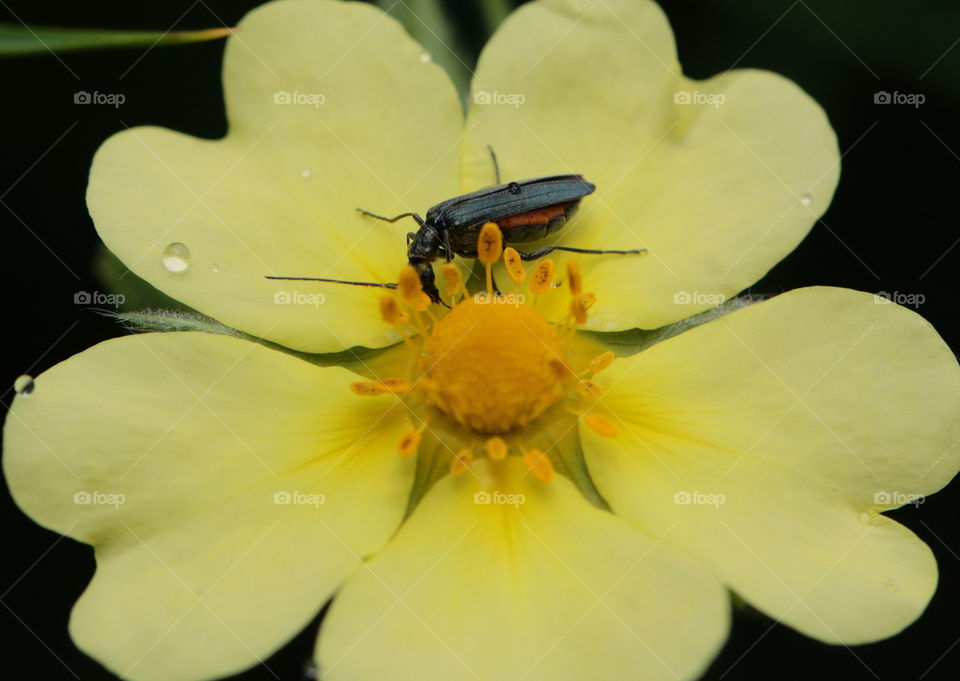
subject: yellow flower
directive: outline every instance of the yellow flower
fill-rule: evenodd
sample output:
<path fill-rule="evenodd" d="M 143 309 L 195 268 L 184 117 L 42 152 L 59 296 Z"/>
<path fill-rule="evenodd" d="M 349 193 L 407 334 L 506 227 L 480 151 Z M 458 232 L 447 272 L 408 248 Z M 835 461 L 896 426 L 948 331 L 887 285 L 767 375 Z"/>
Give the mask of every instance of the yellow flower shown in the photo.
<path fill-rule="evenodd" d="M 822 641 L 851 645 L 896 634 L 921 613 L 936 586 L 936 564 L 926 544 L 880 512 L 918 500 L 944 486 L 958 469 L 960 370 L 953 355 L 921 317 L 901 307 L 845 289 L 811 288 L 787 293 L 685 331 L 630 357 L 614 358 L 572 331 L 576 308 L 603 304 L 589 292 L 580 293 L 561 327 L 549 324 L 517 295 L 468 297 L 435 323 L 414 304 L 380 306 L 398 327 L 423 327 L 424 334 L 375 359 L 370 381 L 340 367 L 322 367 L 235 337 L 198 333 L 160 333 L 109 340 L 41 374 L 31 395 L 16 398 L 5 428 L 5 470 L 14 498 L 37 522 L 96 547 L 98 571 L 74 610 L 69 627 L 76 644 L 120 675 L 141 681 L 209 679 L 237 672 L 272 654 L 337 593 L 320 631 L 316 660 L 330 681 L 453 679 L 554 681 L 586 678 L 689 679 L 703 671 L 725 639 L 729 623 L 728 588 L 770 616 Z M 412 484 L 420 499 L 401 525 Z M 597 487 L 580 467 L 578 440 Z"/>
<path fill-rule="evenodd" d="M 229 134 L 213 142 L 158 128 L 133 128 L 108 139 L 94 158 L 88 194 L 89 209 L 104 243 L 135 273 L 169 295 L 234 328 L 307 352 L 332 352 L 353 346 L 382 347 L 397 341 L 376 313 L 374 290 L 266 280 L 265 275 L 314 276 L 377 282 L 392 282 L 405 260 L 404 229 L 359 215 L 358 207 L 383 215 L 425 210 L 442 200 L 495 182 L 488 145 L 497 152 L 504 181 L 562 173 L 579 173 L 598 187 L 556 243 L 582 248 L 649 249 L 641 258 L 597 257 L 580 262 L 603 305 L 592 313 L 589 328 L 600 331 L 660 327 L 709 308 L 754 283 L 799 243 L 830 202 L 839 174 L 837 142 L 822 109 L 793 83 L 770 72 L 737 69 L 700 83 L 682 76 L 668 22 L 654 3 L 636 0 L 546 0 L 521 7 L 498 30 L 479 59 L 466 121 L 450 80 L 394 21 L 370 7 L 330 2 L 288 0 L 254 10 L 227 44 L 224 83 Z M 554 321 L 566 312 L 559 307 L 544 310 Z"/>
<path fill-rule="evenodd" d="M 194 681 L 237 673 L 273 653 L 336 595 L 321 628 L 316 657 L 326 681 L 689 679 L 702 672 L 727 637 L 731 589 L 758 609 L 821 641 L 855 643 L 891 636 L 920 615 L 936 584 L 936 566 L 928 547 L 882 512 L 941 489 L 958 469 L 960 370 L 952 353 L 919 315 L 866 294 L 830 288 L 799 289 L 702 324 L 618 359 L 588 329 L 655 327 L 680 319 L 751 283 L 794 246 L 827 203 L 836 179 L 836 145 L 820 110 L 791 84 L 769 74 L 735 72 L 701 84 L 681 80 L 664 18 L 650 3 L 531 2 L 507 21 L 480 60 L 471 113 L 464 132 L 451 86 L 389 19 L 362 5 L 288 1 L 255 11 L 230 45 L 225 67 L 231 134 L 221 142 L 202 141 L 156 129 L 133 129 L 107 142 L 94 163 L 90 208 L 106 241 L 132 269 L 165 291 L 239 329 L 309 352 L 403 341 L 344 367 L 319 365 L 239 337 L 201 333 L 160 333 L 109 340 L 47 371 L 12 406 L 5 429 L 5 472 L 15 501 L 39 523 L 96 547 L 98 571 L 70 617 L 76 643 L 119 675 L 142 681 Z M 578 170 L 608 192 L 588 199 L 561 243 L 587 247 L 648 247 L 645 259 L 586 258 L 524 271 L 508 248 L 498 278 L 506 297 L 464 286 L 462 270 L 444 265 L 440 278 L 451 312 L 425 305 L 419 285 L 391 228 L 355 216 L 356 205 L 386 213 L 422 207 L 489 180 L 486 143 L 496 147 L 509 178 Z M 400 282 L 395 293 L 330 287 L 323 305 L 274 304 L 278 290 L 261 272 Z M 489 276 L 503 246 L 494 238 L 480 255 Z M 525 101 L 514 110 L 494 103 L 520 93 Z M 676 292 L 695 292 L 691 305 L 674 303 Z"/>

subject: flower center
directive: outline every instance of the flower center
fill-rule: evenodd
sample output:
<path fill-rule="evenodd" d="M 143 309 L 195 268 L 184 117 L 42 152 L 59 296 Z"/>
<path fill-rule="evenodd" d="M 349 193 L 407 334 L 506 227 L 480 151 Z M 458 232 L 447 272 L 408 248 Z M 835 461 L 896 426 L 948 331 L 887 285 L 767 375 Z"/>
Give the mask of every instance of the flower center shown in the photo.
<path fill-rule="evenodd" d="M 421 375 L 420 385 L 426 394 L 428 402 L 454 418 L 461 424 L 481 433 L 501 433 L 530 422 L 567 392 L 563 382 L 572 374 L 567 366 L 558 329 L 524 304 L 505 298 L 478 295 L 457 305 L 434 325 L 432 332 L 424 342 L 419 367 Z"/>
<path fill-rule="evenodd" d="M 351 383 L 352 392 L 365 397 L 393 393 L 415 414 L 427 406 L 445 414 L 431 425 L 431 413 L 425 413 L 417 429 L 405 433 L 396 447 L 400 456 L 414 455 L 422 445 L 450 456 L 449 471 L 455 476 L 468 469 L 478 453 L 495 463 L 514 453 L 521 456 L 532 475 L 545 482 L 554 479 L 554 468 L 548 452 L 557 442 L 538 443 L 538 429 L 550 415 L 544 413 L 552 406 L 573 415 L 602 436 L 617 437 L 617 425 L 603 414 L 599 402 L 603 391 L 591 377 L 611 364 L 615 355 L 608 350 L 587 361 L 571 361 L 571 346 L 577 326 L 585 323 L 596 296 L 583 292 L 579 268 L 568 261 L 566 286 L 571 297 L 569 313 L 557 323 L 551 323 L 535 311 L 538 297 L 552 293 L 555 267 L 550 259 L 541 260 L 529 274 L 528 288 L 533 300 L 528 306 L 525 294 L 496 295 L 491 266 L 502 256 L 512 282 L 518 286 L 528 278 L 517 250 L 503 247 L 498 225 L 489 222 L 481 229 L 476 255 L 486 268 L 486 290 L 469 297 L 458 268 L 449 262 L 440 268 L 447 285 L 450 311 L 438 320 L 430 309 L 431 299 L 423 292 L 418 273 L 409 265 L 402 270 L 394 292 L 380 297 L 380 312 L 383 319 L 396 327 L 413 361 L 407 365 L 413 371 L 409 378 L 389 377 Z M 571 366 L 585 364 L 576 372 Z"/>

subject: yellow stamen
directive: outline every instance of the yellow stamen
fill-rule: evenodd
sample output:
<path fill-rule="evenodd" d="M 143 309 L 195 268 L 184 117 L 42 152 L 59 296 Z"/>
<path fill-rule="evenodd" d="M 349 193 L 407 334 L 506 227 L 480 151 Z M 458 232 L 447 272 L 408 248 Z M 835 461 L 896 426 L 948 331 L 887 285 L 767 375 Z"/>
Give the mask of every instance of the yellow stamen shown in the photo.
<path fill-rule="evenodd" d="M 607 351 L 596 356 L 592 359 L 589 365 L 589 370 L 593 373 L 597 373 L 609 367 L 615 358 L 615 354 L 611 351 Z"/>
<path fill-rule="evenodd" d="M 409 315 L 400 308 L 399 301 L 394 293 L 387 293 L 380 298 L 379 307 L 382 319 L 396 327 L 399 334 L 404 343 L 411 349 L 415 349 L 413 344 L 402 324 L 409 319 Z"/>
<path fill-rule="evenodd" d="M 432 302 L 427 294 L 420 290 L 415 296 L 413 302 L 409 303 L 413 309 L 420 312 L 428 310 Z"/>
<path fill-rule="evenodd" d="M 484 223 L 478 238 L 477 249 L 478 259 L 485 265 L 486 277 L 486 289 L 488 293 L 493 294 L 492 266 L 500 257 L 502 252 L 502 234 L 498 225 L 492 222 Z"/>
<path fill-rule="evenodd" d="M 551 358 L 548 363 L 550 368 L 558 379 L 563 380 L 573 376 L 573 372 L 565 361 L 558 358 Z"/>
<path fill-rule="evenodd" d="M 387 323 L 395 325 L 401 323 L 403 313 L 394 294 L 390 293 L 381 296 L 379 306 L 382 319 Z"/>
<path fill-rule="evenodd" d="M 619 429 L 615 423 L 609 419 L 599 414 L 591 413 L 584 416 L 584 421 L 586 425 L 600 435 L 606 437 L 613 437 L 619 434 Z"/>
<path fill-rule="evenodd" d="M 577 324 L 582 325 L 586 323 L 587 319 L 587 308 L 585 304 L 585 295 L 577 295 L 571 300 L 570 307 L 571 315 Z"/>
<path fill-rule="evenodd" d="M 483 225 L 479 235 L 477 247 L 477 256 L 480 261 L 485 264 L 493 264 L 500 258 L 502 251 L 502 234 L 499 227 L 496 223 L 488 222 Z"/>
<path fill-rule="evenodd" d="M 360 382 L 354 382 L 350 384 L 350 389 L 356 394 L 362 396 L 373 396 L 383 394 L 385 391 L 379 383 L 374 381 L 362 381 Z"/>
<path fill-rule="evenodd" d="M 602 395 L 602 389 L 596 382 L 588 380 L 584 380 L 577 384 L 577 392 L 584 397 L 598 397 Z"/>
<path fill-rule="evenodd" d="M 419 303 L 422 287 L 419 275 L 414 267 L 407 265 L 401 271 L 397 285 L 397 292 L 403 302 L 416 309 Z"/>
<path fill-rule="evenodd" d="M 500 461 L 506 458 L 508 451 L 508 447 L 506 443 L 502 438 L 496 436 L 489 439 L 485 444 L 485 449 L 490 459 L 494 461 Z"/>
<path fill-rule="evenodd" d="M 551 482 L 555 476 L 555 471 L 549 458 L 540 450 L 535 449 L 524 452 L 524 460 L 525 464 L 532 475 L 543 482 Z"/>
<path fill-rule="evenodd" d="M 464 449 L 455 455 L 451 463 L 450 470 L 451 475 L 456 476 L 461 474 L 468 468 L 474 457 L 472 450 Z"/>
<path fill-rule="evenodd" d="M 362 396 L 374 396 L 389 393 L 398 394 L 406 392 L 411 387 L 406 380 L 394 378 L 371 381 L 360 381 L 351 383 L 350 388 L 356 394 Z"/>
<path fill-rule="evenodd" d="M 444 263 L 441 267 L 441 271 L 445 279 L 447 287 L 447 292 L 454 304 L 463 286 L 462 275 L 459 268 L 452 263 Z"/>
<path fill-rule="evenodd" d="M 381 379 L 377 381 L 383 388 L 385 392 L 388 392 L 396 394 L 404 393 L 410 389 L 410 385 L 406 380 L 397 378 L 388 378 L 384 379 Z"/>
<path fill-rule="evenodd" d="M 398 451 L 399 455 L 405 457 L 410 456 L 416 453 L 419 444 L 421 440 L 421 435 L 419 432 L 411 430 L 402 435 L 398 443 Z"/>
<path fill-rule="evenodd" d="M 568 284 L 571 294 L 574 298 L 579 297 L 582 292 L 582 278 L 580 272 L 579 267 L 575 261 L 571 260 L 566 263 L 567 268 Z"/>
<path fill-rule="evenodd" d="M 540 261 L 532 271 L 529 286 L 530 291 L 536 294 L 542 294 L 549 291 L 554 278 L 555 268 L 554 262 L 549 258 Z"/>
<path fill-rule="evenodd" d="M 515 283 L 520 284 L 525 280 L 526 272 L 519 254 L 515 249 L 511 247 L 504 248 L 503 258 L 508 274 Z"/>

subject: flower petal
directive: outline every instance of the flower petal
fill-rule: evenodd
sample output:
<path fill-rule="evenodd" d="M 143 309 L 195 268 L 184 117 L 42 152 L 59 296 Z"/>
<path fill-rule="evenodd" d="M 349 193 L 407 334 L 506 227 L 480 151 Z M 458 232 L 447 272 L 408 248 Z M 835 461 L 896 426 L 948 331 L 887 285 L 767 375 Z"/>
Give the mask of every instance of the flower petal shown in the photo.
<path fill-rule="evenodd" d="M 486 144 L 496 148 L 505 181 L 558 173 L 581 173 L 598 187 L 594 194 L 583 199 L 579 215 L 548 243 L 595 249 L 650 249 L 642 256 L 581 256 L 586 288 L 599 296 L 588 327 L 598 331 L 659 327 L 705 310 L 758 280 L 799 243 L 829 204 L 840 173 L 836 138 L 821 108 L 793 83 L 772 73 L 749 70 L 730 71 L 702 83 L 682 77 L 670 28 L 661 10 L 652 2 L 632 0 L 543 0 L 525 5 L 506 20 L 482 54 L 474 81 L 465 152 L 470 184 L 491 183 Z M 556 299 L 552 313 L 562 317 L 565 302 Z"/>
<path fill-rule="evenodd" d="M 425 53 L 394 20 L 365 4 L 289 0 L 266 5 L 250 13 L 241 24 L 242 30 L 228 40 L 223 74 L 230 134 L 218 141 L 203 140 L 156 127 L 133 128 L 115 135 L 102 146 L 94 160 L 88 193 L 89 209 L 104 243 L 135 273 L 168 294 L 232 327 L 308 352 L 329 352 L 357 345 L 379 347 L 396 341 L 376 312 L 377 289 L 330 284 L 266 280 L 265 275 L 329 277 L 357 281 L 392 282 L 405 262 L 404 234 L 415 223 L 386 224 L 357 214 L 358 206 L 383 215 L 422 210 L 458 192 L 458 142 L 463 120 L 455 91 L 441 68 L 423 60 Z M 165 249 L 175 243 L 189 248 L 189 268 L 174 260 L 174 272 L 164 266 Z"/>
<path fill-rule="evenodd" d="M 472 475 L 448 476 L 435 485 L 389 545 L 342 589 L 321 628 L 318 656 L 325 680 L 334 681 L 443 679 L 447 681 L 500 681 L 520 678 L 531 681 L 597 678 L 597 668 L 604 669 L 604 678 L 681 679 L 697 677 L 716 653 L 727 634 L 729 607 L 727 592 L 695 563 L 585 502 L 569 481 L 561 477 L 548 484 L 527 477 L 520 457 L 508 457 L 490 480 L 493 492 L 486 492 L 475 476 L 485 477 L 484 462 L 473 464 Z M 402 655 L 384 655 L 387 650 L 403 650 Z"/>
<path fill-rule="evenodd" d="M 311 620 L 346 575 L 389 537 L 401 520 L 412 479 L 411 463 L 396 455 L 396 440 L 410 426 L 405 418 L 387 413 L 391 398 L 355 398 L 347 387 L 354 374 L 339 368 L 323 368 L 236 338 L 190 333 L 136 335 L 103 343 L 39 375 L 33 395 L 16 398 L 5 426 L 5 472 L 16 502 L 37 522 L 96 547 L 97 573 L 73 612 L 70 629 L 77 645 L 121 676 L 144 681 L 204 679 L 232 674 L 268 656 Z"/>
<path fill-rule="evenodd" d="M 617 361 L 601 375 L 607 389 L 602 402 L 620 421 L 620 438 L 601 438 L 582 427 L 584 450 L 595 484 L 617 514 L 651 533 L 674 527 L 667 540 L 697 555 L 750 603 L 805 633 L 827 642 L 860 643 L 890 636 L 918 618 L 936 586 L 936 564 L 928 547 L 904 527 L 877 513 L 937 491 L 953 477 L 960 465 L 960 368 L 949 349 L 921 316 L 871 295 L 842 289 L 813 288 L 794 291 L 687 331 L 631 358 Z"/>

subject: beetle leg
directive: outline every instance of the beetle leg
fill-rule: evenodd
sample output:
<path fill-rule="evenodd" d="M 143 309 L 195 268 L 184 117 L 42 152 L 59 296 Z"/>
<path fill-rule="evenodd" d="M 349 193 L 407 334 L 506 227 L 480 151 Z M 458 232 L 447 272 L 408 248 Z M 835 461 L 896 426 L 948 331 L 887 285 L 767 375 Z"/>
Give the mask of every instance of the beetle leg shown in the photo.
<path fill-rule="evenodd" d="M 451 262 L 452 258 L 453 250 L 451 246 L 449 232 L 447 229 L 443 229 L 442 233 L 443 235 L 443 243 L 442 250 L 447 263 Z"/>
<path fill-rule="evenodd" d="M 417 213 L 409 212 L 403 213 L 391 218 L 372 213 L 363 209 L 357 208 L 356 210 L 362 214 L 386 222 L 393 223 L 405 217 L 411 217 L 421 226 L 423 226 L 424 222 L 422 218 Z"/>
<path fill-rule="evenodd" d="M 560 251 L 584 254 L 618 254 L 622 255 L 639 254 L 646 252 L 648 249 L 616 250 L 609 250 L 587 249 L 558 246 L 551 246 L 527 253 L 517 251 L 520 257 L 524 261 L 533 260 L 544 256 L 554 251 Z"/>

